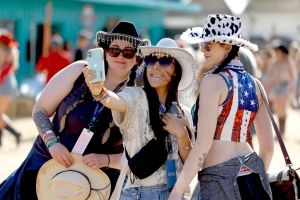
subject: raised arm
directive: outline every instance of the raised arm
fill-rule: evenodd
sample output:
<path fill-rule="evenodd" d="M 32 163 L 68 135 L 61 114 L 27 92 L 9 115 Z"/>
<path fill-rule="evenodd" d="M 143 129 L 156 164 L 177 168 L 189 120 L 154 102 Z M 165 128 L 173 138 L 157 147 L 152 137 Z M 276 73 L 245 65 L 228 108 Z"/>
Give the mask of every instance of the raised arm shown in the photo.
<path fill-rule="evenodd" d="M 102 103 L 104 106 L 116 111 L 121 112 L 119 113 L 124 114 L 126 113 L 127 105 L 125 100 L 121 98 L 115 93 L 105 88 L 104 83 L 105 82 L 91 83 L 89 81 L 95 78 L 95 74 L 94 70 L 89 70 L 86 66 L 82 71 L 84 74 L 86 82 L 94 98 Z"/>

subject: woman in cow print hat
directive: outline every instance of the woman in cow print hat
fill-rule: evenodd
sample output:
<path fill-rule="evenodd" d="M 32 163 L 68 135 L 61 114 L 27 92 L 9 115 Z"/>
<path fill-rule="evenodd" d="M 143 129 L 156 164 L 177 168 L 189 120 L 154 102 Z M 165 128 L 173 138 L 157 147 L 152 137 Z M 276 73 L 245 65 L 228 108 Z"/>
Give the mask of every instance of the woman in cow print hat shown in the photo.
<path fill-rule="evenodd" d="M 195 113 L 197 118 L 197 138 L 193 148 L 174 187 L 169 199 L 178 200 L 182 198 L 184 190 L 197 173 L 201 191 L 199 195 L 200 199 L 208 199 L 212 200 L 227 199 L 272 199 L 271 191 L 266 173 L 272 158 L 274 145 L 271 124 L 266 107 L 264 104 L 258 86 L 262 84 L 253 78 L 250 74 L 245 71 L 243 66 L 238 57 L 239 47 L 245 47 L 254 51 L 258 49 L 256 45 L 246 40 L 241 38 L 241 23 L 240 18 L 228 15 L 219 14 L 215 15 L 209 15 L 202 29 L 197 27 L 187 30 L 181 37 L 191 43 L 200 43 L 200 45 L 205 57 L 204 65 L 212 70 L 201 80 L 200 87 L 200 95 L 198 99 Z M 259 145 L 259 154 L 256 154 L 252 148 L 252 138 L 250 132 L 250 127 L 254 121 Z"/>

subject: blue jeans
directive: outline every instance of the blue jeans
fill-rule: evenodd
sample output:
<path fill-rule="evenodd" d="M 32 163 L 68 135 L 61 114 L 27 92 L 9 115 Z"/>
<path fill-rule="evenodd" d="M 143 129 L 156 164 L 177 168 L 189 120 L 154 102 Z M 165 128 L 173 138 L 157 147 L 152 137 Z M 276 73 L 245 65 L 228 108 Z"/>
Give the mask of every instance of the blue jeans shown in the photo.
<path fill-rule="evenodd" d="M 145 186 L 133 187 L 125 189 L 123 185 L 123 187 L 121 193 L 120 200 L 167 200 L 169 196 L 169 194 L 166 183 L 162 185 L 149 186 Z"/>

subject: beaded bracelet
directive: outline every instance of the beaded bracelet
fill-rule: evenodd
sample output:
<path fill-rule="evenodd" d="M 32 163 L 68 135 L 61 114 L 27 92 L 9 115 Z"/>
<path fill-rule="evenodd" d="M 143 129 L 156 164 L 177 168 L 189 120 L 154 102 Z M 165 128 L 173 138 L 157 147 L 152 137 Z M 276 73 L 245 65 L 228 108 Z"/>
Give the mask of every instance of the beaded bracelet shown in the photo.
<path fill-rule="evenodd" d="M 59 143 L 59 141 L 56 137 L 54 138 L 49 139 L 49 141 L 47 141 L 47 147 L 48 149 L 54 145 L 54 144 Z"/>
<path fill-rule="evenodd" d="M 56 137 L 55 136 L 55 135 L 53 131 L 51 130 L 47 130 L 46 132 L 42 133 L 42 138 L 45 143 L 47 140 L 46 141 L 47 137 L 52 136 Z M 48 141 L 50 139 L 49 137 Z"/>
<path fill-rule="evenodd" d="M 103 86 L 102 90 L 99 95 L 93 95 L 94 99 L 98 101 L 101 101 L 108 97 L 107 89 L 104 87 Z"/>

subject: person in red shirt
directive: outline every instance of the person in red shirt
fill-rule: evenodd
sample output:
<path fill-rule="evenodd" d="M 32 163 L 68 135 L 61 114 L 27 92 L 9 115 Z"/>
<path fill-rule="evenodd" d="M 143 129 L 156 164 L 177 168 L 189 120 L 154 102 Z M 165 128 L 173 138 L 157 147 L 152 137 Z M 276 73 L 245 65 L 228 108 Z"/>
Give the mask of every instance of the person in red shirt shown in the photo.
<path fill-rule="evenodd" d="M 51 41 L 50 52 L 46 55 L 42 55 L 39 59 L 37 65 L 37 72 L 40 73 L 46 73 L 46 80 L 45 84 L 47 84 L 50 79 L 59 71 L 71 63 L 71 58 L 69 53 L 63 49 L 63 40 L 61 36 L 57 34 L 55 34 L 54 36 L 53 34 Z"/>

